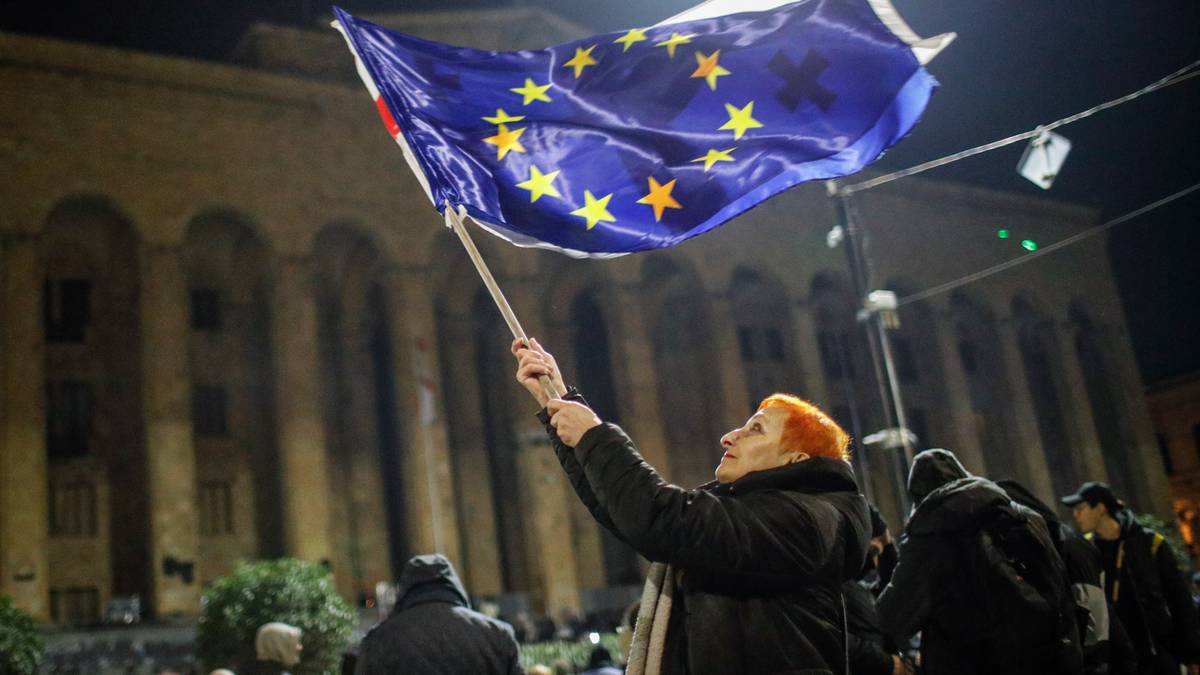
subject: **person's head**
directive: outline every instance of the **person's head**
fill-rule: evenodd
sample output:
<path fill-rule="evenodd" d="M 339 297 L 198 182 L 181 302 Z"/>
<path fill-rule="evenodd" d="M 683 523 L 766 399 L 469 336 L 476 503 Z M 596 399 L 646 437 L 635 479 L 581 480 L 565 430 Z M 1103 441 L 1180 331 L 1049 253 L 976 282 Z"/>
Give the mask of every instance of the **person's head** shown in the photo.
<path fill-rule="evenodd" d="M 588 663 L 587 668 L 592 669 L 612 665 L 612 656 L 608 649 L 602 645 L 596 645 L 591 651 Z"/>
<path fill-rule="evenodd" d="M 209 675 L 235 675 L 232 670 L 224 669 L 217 669 L 210 672 Z"/>
<path fill-rule="evenodd" d="M 771 469 L 817 457 L 825 457 L 849 461 L 849 437 L 832 419 L 817 407 L 796 397 L 784 394 L 775 394 L 763 400 L 756 411 L 743 426 L 724 435 L 720 440 L 725 452 L 715 472 L 717 480 L 723 483 L 731 483 L 752 472 Z"/>
<path fill-rule="evenodd" d="M 552 669 L 548 666 L 541 664 L 535 664 L 527 670 L 528 675 L 554 675 Z"/>
<path fill-rule="evenodd" d="M 299 664 L 302 648 L 301 642 L 302 630 L 296 627 L 282 622 L 272 622 L 263 625 L 258 629 L 255 642 L 256 656 L 259 661 L 275 662 L 288 667 Z"/>
<path fill-rule="evenodd" d="M 943 486 L 971 475 L 961 464 L 952 451 L 941 448 L 933 448 L 918 453 L 914 458 L 908 477 L 907 488 L 914 508 L 921 504 L 927 496 Z"/>
<path fill-rule="evenodd" d="M 1090 481 L 1085 483 L 1073 494 L 1062 497 L 1060 501 L 1065 505 L 1072 508 L 1072 516 L 1079 530 L 1084 533 L 1095 532 L 1107 518 L 1114 518 L 1119 511 L 1124 508 L 1124 503 L 1116 497 L 1112 490 L 1106 483 L 1097 481 Z"/>

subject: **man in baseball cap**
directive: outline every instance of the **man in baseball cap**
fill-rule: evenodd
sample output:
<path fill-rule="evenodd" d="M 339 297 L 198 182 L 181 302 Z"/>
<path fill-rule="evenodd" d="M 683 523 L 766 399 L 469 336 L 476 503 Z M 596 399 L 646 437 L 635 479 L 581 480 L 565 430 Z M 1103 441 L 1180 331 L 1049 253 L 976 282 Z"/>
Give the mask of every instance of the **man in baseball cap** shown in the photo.
<path fill-rule="evenodd" d="M 1063 504 L 1072 507 L 1072 515 L 1078 527 L 1099 549 L 1105 573 L 1105 593 L 1127 631 L 1137 654 L 1141 675 L 1179 673 L 1179 663 L 1200 664 L 1200 621 L 1188 587 L 1171 546 L 1162 534 L 1143 526 L 1106 483 L 1091 480 L 1083 484 L 1075 493 L 1061 498 Z"/>

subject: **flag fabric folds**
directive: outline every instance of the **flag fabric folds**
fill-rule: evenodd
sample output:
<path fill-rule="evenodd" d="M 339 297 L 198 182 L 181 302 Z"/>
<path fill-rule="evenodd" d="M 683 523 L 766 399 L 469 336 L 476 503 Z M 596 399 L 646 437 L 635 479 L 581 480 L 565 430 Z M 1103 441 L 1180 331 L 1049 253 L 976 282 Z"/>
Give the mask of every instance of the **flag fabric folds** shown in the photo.
<path fill-rule="evenodd" d="M 802 182 L 844 176 L 862 169 L 908 133 L 920 117 L 938 83 L 922 67 L 914 37 L 897 17 L 877 11 L 887 0 L 803 0 L 761 11 L 749 11 L 593 36 L 538 51 L 490 52 L 445 45 L 394 32 L 334 9 L 387 129 L 400 144 L 435 206 L 460 205 L 482 226 L 516 244 L 552 248 L 571 255 L 601 257 L 670 246 L 710 230 L 772 196 Z"/>

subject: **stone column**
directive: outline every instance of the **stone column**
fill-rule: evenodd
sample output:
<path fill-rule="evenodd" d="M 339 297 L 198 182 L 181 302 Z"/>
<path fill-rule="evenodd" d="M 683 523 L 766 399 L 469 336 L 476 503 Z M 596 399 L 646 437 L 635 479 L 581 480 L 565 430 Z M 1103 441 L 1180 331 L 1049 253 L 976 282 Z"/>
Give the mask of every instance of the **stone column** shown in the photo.
<path fill-rule="evenodd" d="M 945 404 L 951 421 L 953 449 L 968 471 L 980 475 L 987 475 L 987 467 L 983 449 L 983 439 L 979 438 L 972 406 L 969 386 L 959 353 L 954 317 L 946 310 L 931 308 L 936 320 L 931 329 L 935 334 L 939 352 L 942 357 L 942 372 L 946 397 Z"/>
<path fill-rule="evenodd" d="M 384 279 L 391 315 L 390 329 L 395 368 L 395 392 L 404 443 L 402 459 L 408 546 L 413 553 L 442 552 L 459 568 L 463 567 L 447 426 L 448 422 L 443 405 L 441 375 L 438 369 L 439 353 L 431 287 L 428 283 L 428 269 L 389 270 Z"/>
<path fill-rule="evenodd" d="M 1055 343 L 1058 348 L 1057 358 L 1060 363 L 1065 421 L 1077 467 L 1085 480 L 1103 480 L 1111 482 L 1104 460 L 1103 453 L 1086 384 L 1074 343 L 1073 334 L 1069 331 L 1057 333 Z"/>
<path fill-rule="evenodd" d="M 571 515 L 566 507 L 568 499 L 576 499 L 544 433 L 540 438 L 529 432 L 520 434 L 521 441 L 517 459 L 528 530 L 526 542 L 535 584 L 535 593 L 544 612 L 557 617 L 565 610 L 578 613 L 580 608 L 579 584 L 571 541 Z"/>
<path fill-rule="evenodd" d="M 198 614 L 201 585 L 197 576 L 199 547 L 195 460 L 191 411 L 191 381 L 189 357 L 189 325 L 187 288 L 179 247 L 150 245 L 144 250 L 142 284 L 144 413 L 146 441 L 147 485 L 149 494 L 152 610 L 158 617 Z M 171 562 L 192 566 L 190 574 Z"/>
<path fill-rule="evenodd" d="M 615 284 L 613 295 L 616 301 L 612 309 L 611 329 L 614 339 L 612 343 L 612 358 L 614 366 L 614 378 L 623 427 L 629 434 L 648 463 L 664 476 L 671 475 L 667 449 L 667 443 L 658 398 L 658 386 L 653 347 L 645 314 L 645 299 L 641 287 L 635 284 Z"/>
<path fill-rule="evenodd" d="M 40 621 L 48 620 L 48 491 L 45 409 L 44 345 L 42 324 L 43 276 L 36 237 L 9 233 L 1 241 L 0 267 L 2 314 L 0 318 L 0 367 L 3 373 L 3 383 L 0 392 L 0 539 L 0 592 L 13 598 L 14 603 Z"/>
<path fill-rule="evenodd" d="M 454 423 L 447 430 L 450 450 L 448 454 L 455 478 L 454 492 L 457 498 L 456 514 L 464 529 L 460 549 L 465 565 L 462 571 L 469 591 L 478 595 L 493 595 L 504 591 L 501 569 L 500 544 L 488 452 L 485 442 L 485 433 L 474 345 L 474 324 L 469 318 L 440 317 L 438 349 L 443 366 L 445 396 L 437 402 L 455 413 Z"/>
<path fill-rule="evenodd" d="M 310 260 L 306 257 L 289 257 L 278 261 L 272 292 L 272 335 L 276 366 L 275 389 L 284 543 L 288 555 L 314 562 L 331 560 L 329 497 L 327 481 L 326 434 L 319 401 L 319 359 L 316 297 Z M 338 574 L 345 574 L 346 570 L 333 570 Z"/>
<path fill-rule="evenodd" d="M 1038 426 L 1032 397 L 1024 370 L 1025 366 L 1019 347 L 1016 324 L 1010 319 L 997 322 L 997 331 L 1002 353 L 1002 371 L 1008 373 L 1012 430 L 1011 437 L 1017 439 L 1018 464 L 1021 468 L 1026 485 L 1042 500 L 1050 504 L 1056 504 L 1059 496 L 1055 493 Z"/>

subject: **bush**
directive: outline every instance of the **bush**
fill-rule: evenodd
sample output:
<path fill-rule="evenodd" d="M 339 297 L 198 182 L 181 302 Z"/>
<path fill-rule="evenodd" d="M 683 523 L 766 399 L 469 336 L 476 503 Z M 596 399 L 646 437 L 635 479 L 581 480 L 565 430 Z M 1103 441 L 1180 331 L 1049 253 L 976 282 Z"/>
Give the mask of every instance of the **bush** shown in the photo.
<path fill-rule="evenodd" d="M 1137 515 L 1137 521 L 1143 526 L 1154 530 L 1162 534 L 1171 547 L 1181 570 L 1189 574 L 1193 570 L 1192 552 L 1183 539 L 1176 521 L 1164 521 L 1151 514 L 1142 513 Z"/>
<path fill-rule="evenodd" d="M 589 641 L 551 641 L 525 644 L 521 646 L 520 662 L 523 669 L 527 671 L 531 666 L 539 664 L 554 667 L 557 662 L 564 661 L 569 662 L 574 670 L 571 672 L 581 672 L 587 664 L 594 646 Z M 617 636 L 613 633 L 605 633 L 600 636 L 600 644 L 608 649 L 616 663 L 622 659 Z"/>
<path fill-rule="evenodd" d="M 229 668 L 238 673 L 248 669 L 255 661 L 254 643 L 257 629 L 264 624 L 277 620 L 302 629 L 302 661 L 290 671 L 299 675 L 338 672 L 341 655 L 349 642 L 356 619 L 356 612 L 335 592 L 330 574 L 322 566 L 293 559 L 280 559 L 240 565 L 233 574 L 218 579 L 205 592 L 197 632 L 199 656 L 208 668 Z"/>
<path fill-rule="evenodd" d="M 32 617 L 25 612 L 14 606 L 10 597 L 0 595 L 0 675 L 29 675 L 35 673 L 43 657 L 43 639 Z"/>

